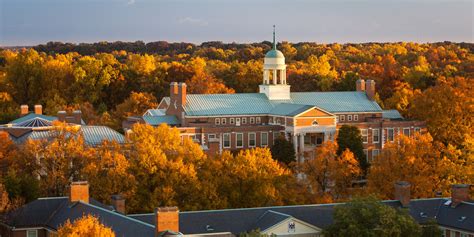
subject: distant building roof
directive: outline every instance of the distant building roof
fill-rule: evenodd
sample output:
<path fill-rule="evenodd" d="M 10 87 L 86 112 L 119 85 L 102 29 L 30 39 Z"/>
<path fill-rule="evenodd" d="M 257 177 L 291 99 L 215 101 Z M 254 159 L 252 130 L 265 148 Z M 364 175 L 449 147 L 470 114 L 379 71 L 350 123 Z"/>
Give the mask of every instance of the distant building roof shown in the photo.
<path fill-rule="evenodd" d="M 332 224 L 334 211 L 334 207 L 344 203 L 337 203 L 333 204 L 325 204 L 267 207 L 201 211 L 179 212 L 179 220 L 180 232 L 187 234 L 231 232 L 235 235 L 253 230 L 257 227 L 266 228 L 277 224 L 289 217 L 293 217 L 320 228 L 325 228 Z M 439 225 L 467 231 L 474 232 L 474 203 L 464 202 L 453 208 L 448 205 L 444 205 L 450 198 L 433 198 L 431 199 L 419 199 L 411 200 L 409 207 L 409 212 L 412 217 L 420 223 L 424 223 L 431 219 L 435 219 Z M 147 214 L 129 215 L 132 217 L 150 224 L 154 224 L 154 214 Z M 383 201 L 383 203 L 395 208 L 401 208 L 401 202 L 393 200 L 391 201 Z M 205 226 L 213 226 L 211 231 Z"/>
<path fill-rule="evenodd" d="M 291 92 L 291 100 L 285 100 L 273 101 L 268 99 L 265 94 L 261 93 L 214 94 L 188 94 L 186 98 L 187 102 L 184 108 L 186 115 L 191 116 L 235 115 L 268 114 L 280 104 L 291 104 L 313 106 L 320 108 L 331 113 L 346 112 L 382 112 L 382 110 L 376 102 L 369 99 L 364 92 Z M 162 99 L 169 104 L 169 96 Z"/>
<path fill-rule="evenodd" d="M 166 110 L 164 109 L 148 109 L 144 114 L 143 116 L 157 116 L 166 115 Z"/>
<path fill-rule="evenodd" d="M 272 115 L 290 116 L 294 116 L 306 111 L 312 108 L 314 108 L 314 106 L 308 105 L 294 104 L 284 103 L 280 103 L 282 104 L 278 104 L 268 113 Z"/>
<path fill-rule="evenodd" d="M 30 113 L 26 115 L 14 120 L 9 122 L 9 124 L 19 124 L 26 121 L 38 118 L 44 120 L 51 122 L 58 119 L 54 116 L 49 116 L 41 114 Z"/>
<path fill-rule="evenodd" d="M 144 121 L 148 124 L 153 126 L 157 126 L 163 123 L 165 123 L 169 125 L 176 125 L 180 124 L 180 123 L 176 116 L 170 115 L 164 115 L 148 116 L 148 115 L 142 117 Z"/>
<path fill-rule="evenodd" d="M 7 224 L 16 228 L 43 227 L 56 230 L 68 220 L 73 221 L 85 215 L 90 214 L 98 218 L 102 224 L 110 228 L 115 232 L 116 236 L 154 236 L 155 230 L 154 226 L 116 212 L 111 208 L 91 199 L 90 203 L 78 202 L 70 203 L 68 197 L 58 197 L 54 198 L 40 198 L 27 204 L 11 213 L 7 217 Z"/>
<path fill-rule="evenodd" d="M 402 115 L 400 114 L 398 110 L 383 110 L 382 113 L 382 117 L 384 118 L 396 120 L 400 120 L 404 119 Z"/>

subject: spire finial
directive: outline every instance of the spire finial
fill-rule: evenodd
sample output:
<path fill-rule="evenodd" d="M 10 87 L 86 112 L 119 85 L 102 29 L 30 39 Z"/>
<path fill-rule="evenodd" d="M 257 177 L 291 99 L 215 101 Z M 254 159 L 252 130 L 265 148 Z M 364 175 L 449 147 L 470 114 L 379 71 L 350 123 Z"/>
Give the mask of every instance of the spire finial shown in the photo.
<path fill-rule="evenodd" d="M 276 45 L 275 36 L 275 25 L 273 25 L 273 49 L 277 50 L 276 49 Z"/>

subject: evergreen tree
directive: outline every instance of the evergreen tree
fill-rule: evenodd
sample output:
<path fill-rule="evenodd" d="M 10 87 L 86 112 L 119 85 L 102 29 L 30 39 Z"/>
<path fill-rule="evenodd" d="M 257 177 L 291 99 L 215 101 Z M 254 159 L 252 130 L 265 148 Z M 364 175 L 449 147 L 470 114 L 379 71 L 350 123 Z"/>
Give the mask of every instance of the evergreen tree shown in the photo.
<path fill-rule="evenodd" d="M 293 145 L 282 136 L 281 136 L 276 139 L 275 138 L 274 144 L 271 148 L 271 153 L 273 158 L 278 161 L 288 165 L 292 162 L 296 162 L 295 151 Z"/>
<path fill-rule="evenodd" d="M 364 173 L 367 173 L 368 163 L 366 159 L 366 155 L 364 154 L 363 147 L 362 137 L 359 129 L 355 126 L 343 125 L 339 130 L 337 138 L 337 142 L 338 146 L 337 155 L 341 155 L 348 148 L 356 157 L 359 162 L 361 168 L 363 169 Z"/>

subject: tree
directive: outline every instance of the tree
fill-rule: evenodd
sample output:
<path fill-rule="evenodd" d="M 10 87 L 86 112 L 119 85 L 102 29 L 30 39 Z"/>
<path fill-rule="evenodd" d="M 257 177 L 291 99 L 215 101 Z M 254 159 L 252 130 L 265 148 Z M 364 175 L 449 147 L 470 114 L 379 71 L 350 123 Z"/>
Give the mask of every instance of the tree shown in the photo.
<path fill-rule="evenodd" d="M 410 216 L 406 210 L 394 208 L 384 204 L 372 197 L 365 198 L 357 198 L 343 205 L 336 205 L 333 220 L 333 224 L 324 230 L 324 235 L 329 237 L 336 236 L 340 237 L 349 236 L 363 236 L 412 237 L 421 236 L 421 228 L 415 220 Z"/>
<path fill-rule="evenodd" d="M 58 229 L 58 237 L 75 237 L 79 236 L 92 237 L 115 237 L 115 234 L 111 228 L 104 225 L 104 224 L 100 223 L 98 218 L 91 215 L 87 215 L 75 220 L 72 224 L 69 219 Z"/>
<path fill-rule="evenodd" d="M 328 141 L 324 143 L 321 147 L 316 148 L 314 157 L 308 159 L 302 164 L 300 164 L 300 171 L 306 177 L 303 180 L 306 184 L 307 189 L 310 190 L 310 202 L 314 203 L 327 202 L 331 202 L 338 199 L 348 197 L 353 180 L 361 174 L 361 171 L 357 161 L 352 153 L 346 149 L 339 157 L 336 153 L 337 149 L 337 143 Z"/>
<path fill-rule="evenodd" d="M 271 149 L 272 158 L 287 165 L 290 165 L 291 163 L 296 161 L 294 146 L 287 140 L 283 136 L 279 136 L 278 138 L 274 140 L 274 143 Z"/>
<path fill-rule="evenodd" d="M 117 106 L 114 112 L 114 116 L 116 119 L 115 123 L 114 128 L 117 129 L 121 128 L 121 123 L 125 120 L 130 116 L 140 116 L 147 110 L 152 108 L 156 108 L 158 105 L 156 98 L 152 95 L 148 93 L 140 93 L 132 92 L 129 97 L 123 102 Z"/>
<path fill-rule="evenodd" d="M 336 140 L 338 145 L 337 154 L 340 155 L 348 148 L 355 156 L 359 162 L 360 167 L 361 167 L 365 174 L 367 171 L 369 165 L 367 161 L 363 150 L 363 146 L 362 137 L 359 128 L 352 126 L 348 125 L 344 125 L 340 127 Z"/>
<path fill-rule="evenodd" d="M 0 92 L 0 124 L 6 123 L 12 120 L 17 116 L 18 112 L 18 106 L 13 99 L 9 93 L 5 92 Z"/>

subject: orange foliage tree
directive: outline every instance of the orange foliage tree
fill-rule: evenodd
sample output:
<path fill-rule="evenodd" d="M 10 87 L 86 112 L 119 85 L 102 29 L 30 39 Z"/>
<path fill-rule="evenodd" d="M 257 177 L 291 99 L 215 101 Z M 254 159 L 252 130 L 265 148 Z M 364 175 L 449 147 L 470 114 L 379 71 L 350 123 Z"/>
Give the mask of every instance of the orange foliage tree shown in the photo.
<path fill-rule="evenodd" d="M 91 215 L 87 215 L 80 218 L 71 223 L 68 219 L 65 224 L 61 226 L 58 230 L 58 237 L 77 237 L 81 236 L 88 237 L 115 237 L 115 234 L 111 228 L 106 226 L 99 222 L 98 218 Z"/>

